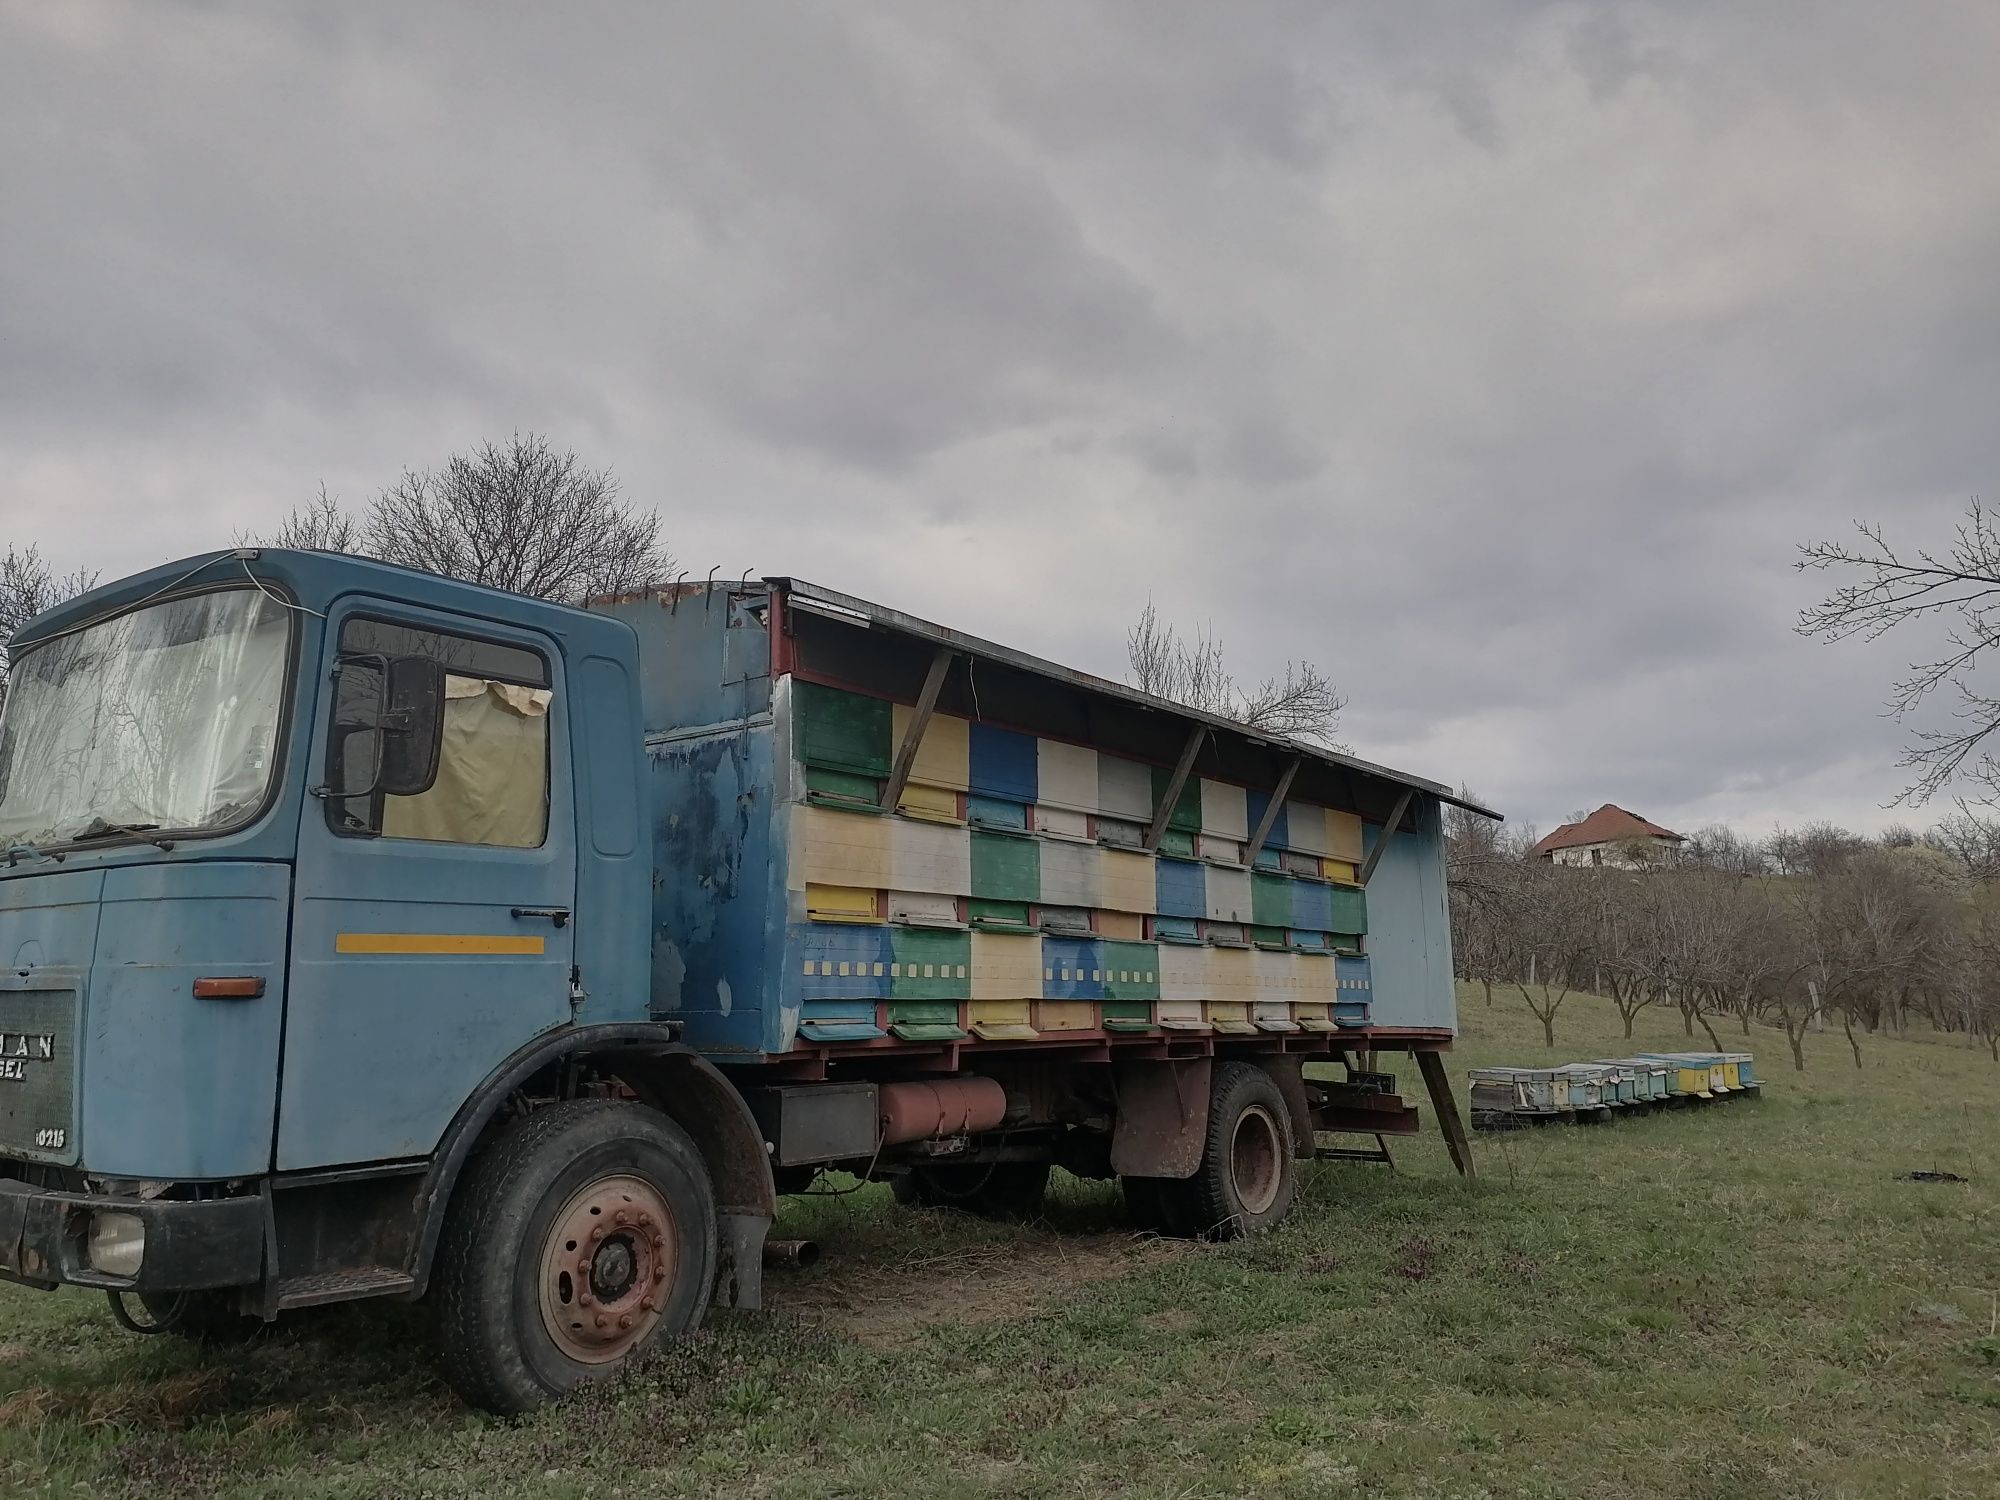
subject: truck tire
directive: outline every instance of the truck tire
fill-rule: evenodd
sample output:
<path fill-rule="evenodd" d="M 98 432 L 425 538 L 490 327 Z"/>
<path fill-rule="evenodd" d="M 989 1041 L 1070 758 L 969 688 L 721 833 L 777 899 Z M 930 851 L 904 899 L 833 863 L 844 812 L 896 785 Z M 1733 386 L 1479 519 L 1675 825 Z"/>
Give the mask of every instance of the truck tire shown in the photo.
<path fill-rule="evenodd" d="M 1046 1191 L 1051 1169 L 1048 1162 L 997 1162 L 978 1164 L 914 1167 L 892 1180 L 892 1191 L 899 1202 L 909 1205 L 952 1208 L 990 1219 L 1027 1219 L 1039 1213 Z"/>
<path fill-rule="evenodd" d="M 1182 1235 L 1228 1240 L 1269 1228 L 1283 1218 L 1294 1197 L 1293 1139 L 1286 1102 L 1274 1079 L 1262 1069 L 1242 1062 L 1220 1061 L 1214 1066 L 1207 1133 L 1201 1164 L 1193 1176 L 1184 1180 L 1161 1180 L 1170 1218 Z"/>
<path fill-rule="evenodd" d="M 443 1376 L 468 1403 L 500 1415 L 527 1412 L 587 1381 L 609 1375 L 660 1341 L 694 1329 L 707 1307 L 717 1268 L 717 1212 L 709 1174 L 696 1146 L 674 1122 L 641 1104 L 595 1099 L 554 1104 L 511 1124 L 472 1159 L 449 1204 L 431 1287 Z"/>

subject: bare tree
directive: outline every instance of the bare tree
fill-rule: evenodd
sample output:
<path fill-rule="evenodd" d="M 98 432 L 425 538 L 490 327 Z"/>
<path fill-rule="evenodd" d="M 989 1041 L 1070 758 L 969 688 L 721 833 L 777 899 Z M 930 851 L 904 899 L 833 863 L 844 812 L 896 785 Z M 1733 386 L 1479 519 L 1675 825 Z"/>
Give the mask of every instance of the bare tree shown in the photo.
<path fill-rule="evenodd" d="M 369 551 L 361 524 L 338 504 L 322 484 L 315 498 L 292 512 L 275 531 L 260 539 L 262 544 L 274 547 L 360 555 L 367 555 Z"/>
<path fill-rule="evenodd" d="M 1287 662 L 1282 676 L 1270 677 L 1246 690 L 1228 669 L 1220 640 L 1202 628 L 1186 639 L 1173 624 L 1163 621 L 1150 600 L 1127 636 L 1129 675 L 1139 689 L 1202 711 L 1230 718 L 1252 727 L 1288 737 L 1314 740 L 1331 745 L 1346 699 L 1316 665 L 1307 661 Z"/>
<path fill-rule="evenodd" d="M 615 477 L 531 432 L 449 457 L 440 469 L 410 470 L 376 497 L 361 520 L 348 515 L 325 491 L 290 516 L 264 543 L 364 555 L 468 581 L 568 603 L 635 589 L 666 579 L 675 563 L 660 536 L 660 519 L 623 503 Z"/>
<path fill-rule="evenodd" d="M 1938 621 L 1945 624 L 1945 650 L 1932 659 L 1913 662 L 1904 676 L 1891 685 L 1887 708 L 1898 720 L 1911 716 L 1942 688 L 1956 700 L 1949 727 L 1917 727 L 1899 762 L 1913 777 L 1897 800 L 1918 805 L 1963 777 L 1989 797 L 2000 796 L 2000 767 L 1987 742 L 2000 726 L 2000 699 L 1977 690 L 1970 681 L 1982 655 L 2000 646 L 2000 528 L 1976 498 L 1970 502 L 1948 550 L 1901 550 L 1887 541 L 1880 526 L 1856 522 L 1860 542 L 1811 542 L 1800 547 L 1799 569 L 1834 573 L 1856 581 L 1839 584 L 1821 601 L 1801 611 L 1796 627 L 1801 634 L 1830 641 L 1857 637 L 1874 640 L 1905 624 Z"/>
<path fill-rule="evenodd" d="M 34 544 L 24 548 L 11 546 L 0 557 L 0 703 L 4 703 L 10 664 L 9 642 L 29 619 L 95 586 L 98 575 L 93 571 L 79 570 L 64 574 L 55 573 Z"/>

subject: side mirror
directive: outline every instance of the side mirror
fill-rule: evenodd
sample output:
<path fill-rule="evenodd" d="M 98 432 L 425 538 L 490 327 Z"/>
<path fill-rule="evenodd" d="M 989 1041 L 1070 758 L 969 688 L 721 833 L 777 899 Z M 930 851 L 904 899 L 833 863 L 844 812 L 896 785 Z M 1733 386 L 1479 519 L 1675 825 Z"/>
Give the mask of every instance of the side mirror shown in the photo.
<path fill-rule="evenodd" d="M 442 662 L 426 657 L 399 657 L 388 661 L 381 725 L 381 740 L 376 789 L 385 795 L 409 797 L 428 791 L 435 784 L 440 762 L 446 674 Z"/>

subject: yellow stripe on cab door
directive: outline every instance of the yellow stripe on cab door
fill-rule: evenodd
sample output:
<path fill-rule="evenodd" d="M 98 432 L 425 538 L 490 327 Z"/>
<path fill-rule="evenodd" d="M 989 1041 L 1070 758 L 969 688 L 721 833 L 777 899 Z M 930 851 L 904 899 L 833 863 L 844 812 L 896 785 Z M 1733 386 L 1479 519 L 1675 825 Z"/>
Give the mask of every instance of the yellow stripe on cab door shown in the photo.
<path fill-rule="evenodd" d="M 546 941 L 541 936 L 393 933 L 341 933 L 336 935 L 336 952 L 347 954 L 461 955 L 543 955 Z"/>

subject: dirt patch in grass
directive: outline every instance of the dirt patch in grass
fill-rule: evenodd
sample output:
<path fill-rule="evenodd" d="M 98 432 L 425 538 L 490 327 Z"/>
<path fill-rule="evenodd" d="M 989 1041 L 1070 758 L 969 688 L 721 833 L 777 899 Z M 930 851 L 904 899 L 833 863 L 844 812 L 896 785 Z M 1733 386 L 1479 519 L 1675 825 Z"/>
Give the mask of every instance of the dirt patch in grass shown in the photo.
<path fill-rule="evenodd" d="M 915 1249 L 905 1256 L 844 1262 L 836 1253 L 807 1272 L 775 1274 L 767 1280 L 767 1304 L 777 1312 L 796 1315 L 881 1349 L 907 1343 L 933 1324 L 970 1325 L 1024 1317 L 1073 1295 L 1078 1285 L 1118 1278 L 1189 1251 L 1180 1243 L 1130 1233 L 1066 1236 L 1024 1228 L 1012 1242 Z"/>

